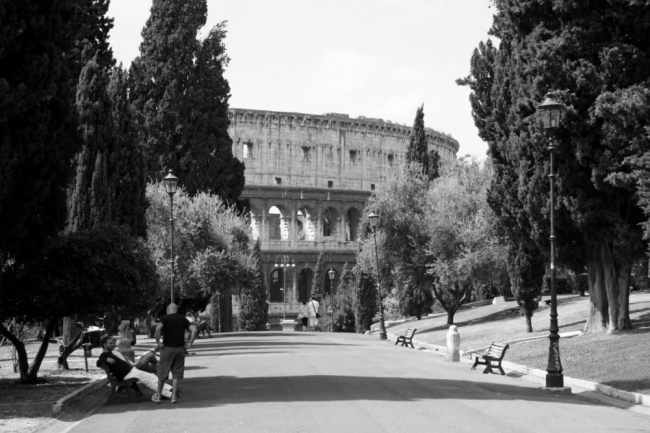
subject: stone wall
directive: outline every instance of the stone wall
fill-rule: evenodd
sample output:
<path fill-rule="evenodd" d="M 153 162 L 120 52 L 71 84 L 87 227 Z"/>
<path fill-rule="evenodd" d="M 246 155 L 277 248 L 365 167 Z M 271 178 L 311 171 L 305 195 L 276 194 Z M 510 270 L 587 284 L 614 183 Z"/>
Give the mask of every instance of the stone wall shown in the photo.
<path fill-rule="evenodd" d="M 270 299 L 269 320 L 274 329 L 279 328 L 278 322 L 282 317 L 295 318 L 304 300 L 309 294 L 317 257 L 322 251 L 325 255 L 325 270 L 335 269 L 334 290 L 338 285 L 343 264 L 354 266 L 360 232 L 360 223 L 366 202 L 374 190 L 404 164 L 412 128 L 379 119 L 354 118 L 341 114 L 315 115 L 240 109 L 229 109 L 230 122 L 229 133 L 233 141 L 233 154 L 245 164 L 246 185 L 241 197 L 250 200 L 252 238 L 261 240 L 262 264 Z M 449 135 L 427 128 L 426 133 L 430 149 L 437 149 L 443 162 L 455 161 L 459 143 Z M 289 268 L 275 267 L 285 258 L 296 265 Z M 325 276 L 325 291 L 329 294 L 330 280 Z"/>
<path fill-rule="evenodd" d="M 230 122 L 229 133 L 233 141 L 233 154 L 246 164 L 246 185 L 282 186 L 372 191 L 384 179 L 403 165 L 412 128 L 378 119 L 357 118 L 353 119 L 341 114 L 317 115 L 251 110 L 229 109 Z M 427 128 L 426 133 L 430 148 L 438 151 L 443 161 L 454 161 L 460 144 L 449 135 Z"/>

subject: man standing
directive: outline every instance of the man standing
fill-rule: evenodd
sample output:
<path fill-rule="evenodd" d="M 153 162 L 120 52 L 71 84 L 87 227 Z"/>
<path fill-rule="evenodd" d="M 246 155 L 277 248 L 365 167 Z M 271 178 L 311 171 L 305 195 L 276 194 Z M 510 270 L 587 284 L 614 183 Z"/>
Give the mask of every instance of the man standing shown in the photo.
<path fill-rule="evenodd" d="M 171 399 L 171 403 L 178 403 L 178 385 L 184 374 L 185 352 L 190 348 L 196 337 L 196 327 L 192 325 L 184 316 L 177 314 L 178 308 L 176 304 L 172 303 L 167 308 L 167 315 L 162 317 L 156 327 L 155 334 L 156 343 L 161 350 L 160 360 L 157 373 L 158 379 L 158 393 L 152 397 L 152 401 L 157 404 L 161 402 L 161 394 L 170 370 L 172 374 L 172 384 L 173 390 Z M 191 330 L 190 340 L 186 345 L 185 341 L 185 330 Z M 161 335 L 163 336 L 163 342 L 160 341 Z"/>
<path fill-rule="evenodd" d="M 107 368 L 114 377 L 119 381 L 135 378 L 140 382 L 155 392 L 159 392 L 166 398 L 172 397 L 172 387 L 166 384 L 161 391 L 158 391 L 158 381 L 156 376 L 150 372 L 146 371 L 150 363 L 155 364 L 156 361 L 154 351 L 151 351 L 142 356 L 135 365 L 131 364 L 119 351 L 113 351 L 115 347 L 115 341 L 113 337 L 106 335 L 100 339 L 100 344 L 104 352 L 100 355 L 96 364 L 101 368 Z M 134 382 L 134 388 L 137 394 L 143 395 Z"/>
<path fill-rule="evenodd" d="M 319 310 L 319 303 L 316 298 L 312 296 L 308 305 L 309 319 L 309 325 L 308 330 L 315 331 L 317 330 L 319 324 L 318 320 L 320 316 L 318 312 Z"/>

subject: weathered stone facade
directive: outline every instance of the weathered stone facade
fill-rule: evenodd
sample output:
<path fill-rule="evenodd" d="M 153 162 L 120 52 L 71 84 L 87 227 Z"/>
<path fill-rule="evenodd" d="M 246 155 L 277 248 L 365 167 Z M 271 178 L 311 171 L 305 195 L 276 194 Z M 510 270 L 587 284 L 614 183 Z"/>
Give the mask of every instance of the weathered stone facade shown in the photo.
<path fill-rule="evenodd" d="M 242 197 L 249 199 L 251 206 L 251 227 L 253 238 L 261 240 L 263 263 L 271 303 L 269 312 L 273 325 L 286 313 L 287 318 L 295 318 L 303 301 L 308 298 L 318 253 L 325 252 L 325 269 L 333 268 L 337 273 L 333 286 L 335 291 L 343 264 L 354 265 L 359 235 L 359 223 L 366 200 L 381 183 L 404 164 L 412 128 L 379 119 L 360 118 L 354 119 L 342 114 L 316 115 L 240 109 L 229 109 L 230 122 L 229 133 L 233 141 L 233 154 L 245 163 L 246 184 Z M 454 161 L 460 144 L 449 135 L 427 128 L 426 133 L 430 149 L 436 149 L 444 162 Z M 297 265 L 288 269 L 284 283 L 283 268 L 274 266 L 286 255 Z M 329 278 L 325 276 L 325 291 L 329 292 Z M 286 283 L 288 291 L 282 290 Z"/>

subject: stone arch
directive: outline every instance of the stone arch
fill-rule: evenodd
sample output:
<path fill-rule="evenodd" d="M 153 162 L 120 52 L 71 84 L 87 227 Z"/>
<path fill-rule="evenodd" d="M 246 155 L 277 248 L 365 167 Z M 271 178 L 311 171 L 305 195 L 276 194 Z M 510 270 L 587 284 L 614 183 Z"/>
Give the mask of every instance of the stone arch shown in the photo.
<path fill-rule="evenodd" d="M 296 223 L 297 239 L 300 240 L 312 240 L 312 241 L 316 239 L 316 222 L 317 218 L 315 213 L 310 207 L 304 206 L 298 208 L 296 212 Z"/>
<path fill-rule="evenodd" d="M 284 274 L 284 270 L 281 268 L 274 268 L 270 275 L 270 282 L 269 286 L 270 290 L 269 297 L 269 302 L 283 302 L 283 293 Z"/>
<path fill-rule="evenodd" d="M 301 270 L 299 275 L 298 288 L 298 300 L 300 303 L 304 302 L 308 302 L 311 295 L 311 292 L 314 274 L 313 269 L 306 267 Z"/>
<path fill-rule="evenodd" d="M 329 238 L 336 239 L 338 233 L 338 229 L 337 224 L 339 217 L 339 213 L 336 208 L 332 207 L 328 207 L 323 209 L 322 216 L 322 236 L 325 238 Z"/>
<path fill-rule="evenodd" d="M 269 207 L 267 215 L 268 239 L 273 240 L 289 240 L 290 224 L 290 214 L 284 206 L 278 204 L 274 204 Z"/>
<path fill-rule="evenodd" d="M 358 241 L 360 237 L 360 225 L 362 214 L 358 209 L 354 207 L 350 207 L 346 212 L 345 225 L 345 241 Z"/>

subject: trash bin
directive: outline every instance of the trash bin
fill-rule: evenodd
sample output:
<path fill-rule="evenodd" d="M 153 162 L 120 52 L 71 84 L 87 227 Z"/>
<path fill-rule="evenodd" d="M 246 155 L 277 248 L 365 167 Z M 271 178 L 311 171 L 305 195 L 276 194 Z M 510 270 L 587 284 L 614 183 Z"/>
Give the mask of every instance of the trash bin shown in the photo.
<path fill-rule="evenodd" d="M 92 357 L 92 351 L 93 345 L 90 343 L 84 343 L 82 344 L 84 351 L 84 357 Z"/>

